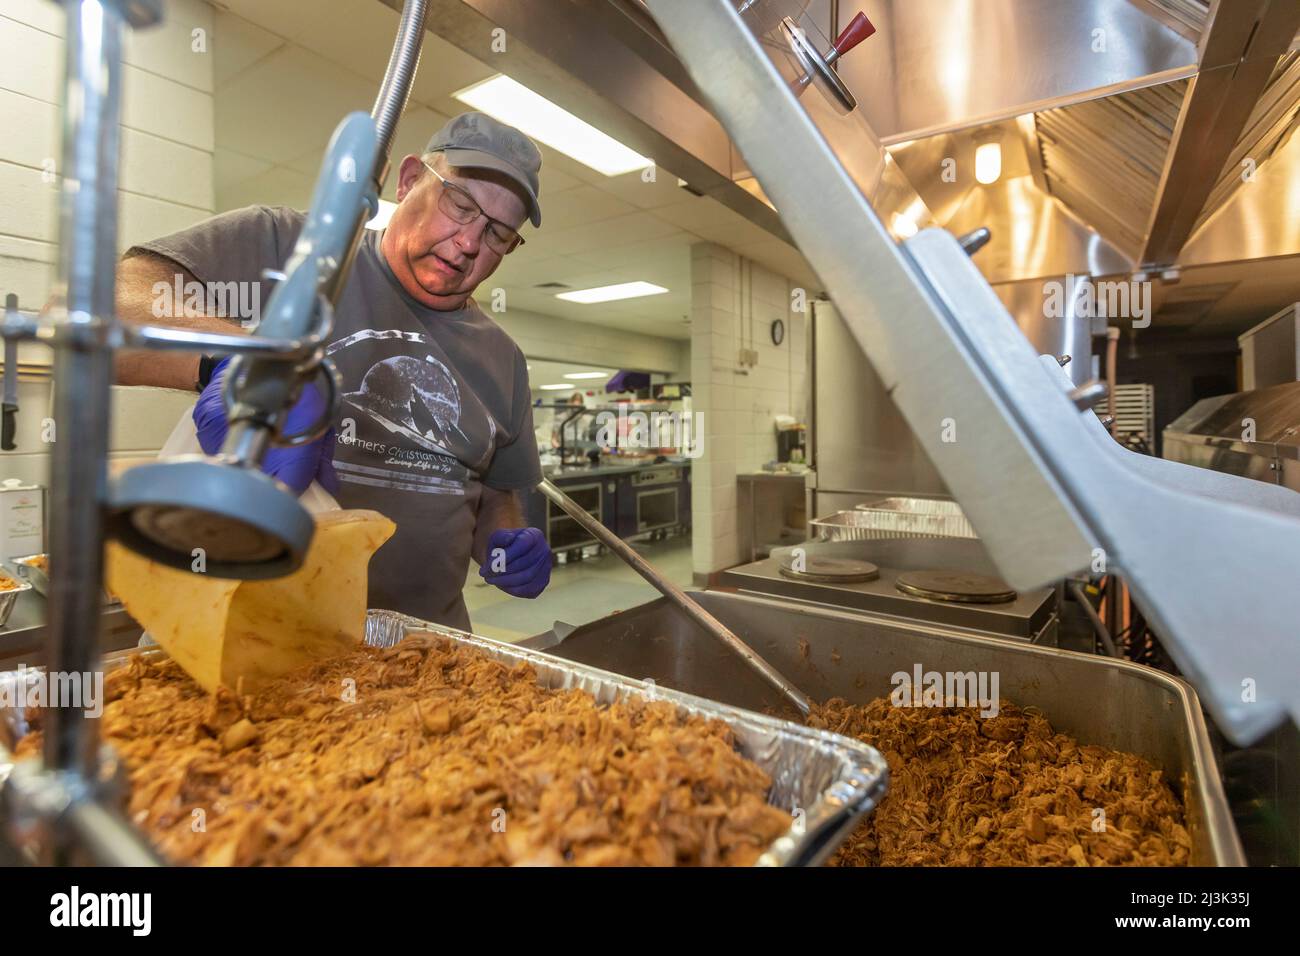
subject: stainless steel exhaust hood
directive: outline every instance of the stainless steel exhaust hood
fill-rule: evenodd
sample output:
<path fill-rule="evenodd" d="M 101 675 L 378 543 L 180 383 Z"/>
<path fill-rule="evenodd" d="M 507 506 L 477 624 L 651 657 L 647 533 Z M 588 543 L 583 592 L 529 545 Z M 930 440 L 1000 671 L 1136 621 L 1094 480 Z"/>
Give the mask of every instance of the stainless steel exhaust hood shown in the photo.
<path fill-rule="evenodd" d="M 887 144 L 975 126 L 1191 75 L 1198 61 L 1196 43 L 1154 15 L 1151 6 L 1122 0 L 868 0 L 860 4 L 840 4 L 841 26 L 859 5 L 880 29 L 881 46 L 840 67 L 846 83 L 856 92 L 867 120 Z"/>
<path fill-rule="evenodd" d="M 835 67 L 860 104 L 853 113 L 822 125 L 841 155 L 852 155 L 853 175 L 887 223 L 940 224 L 959 234 L 986 225 L 994 239 L 975 261 L 994 286 L 1082 274 L 1096 278 L 1215 265 L 1215 285 L 1240 285 L 1244 275 L 1223 278 L 1222 264 L 1300 254 L 1299 148 L 1291 135 L 1300 120 L 1300 61 L 1291 39 L 1300 28 L 1300 4 L 1292 0 L 976 0 L 760 0 L 746 4 L 747 16 L 792 14 L 823 36 L 833 36 L 862 8 L 879 32 Z M 535 5 L 507 0 L 433 0 L 430 24 L 436 32 L 656 160 L 657 164 L 786 242 L 789 237 L 732 143 L 705 105 L 640 0 L 551 0 L 543 17 Z M 1001 138 L 1004 174 L 991 186 L 974 183 L 972 155 L 978 138 Z M 1237 332 L 1300 295 L 1299 289 L 1254 303 Z M 486 57 L 484 39 L 497 26 L 505 31 L 506 49 Z M 941 174 L 944 160 L 956 162 L 955 182 Z M 1007 288 L 1005 302 L 1024 298 Z"/>

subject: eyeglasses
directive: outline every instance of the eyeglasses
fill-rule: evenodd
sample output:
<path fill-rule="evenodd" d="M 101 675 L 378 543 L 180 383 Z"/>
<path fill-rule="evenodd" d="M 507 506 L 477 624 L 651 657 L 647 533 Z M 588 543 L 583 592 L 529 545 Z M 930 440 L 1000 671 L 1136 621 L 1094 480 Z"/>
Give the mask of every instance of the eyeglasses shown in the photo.
<path fill-rule="evenodd" d="M 499 221 L 487 216 L 478 203 L 466 189 L 446 179 L 426 161 L 421 162 L 439 180 L 443 187 L 438 198 L 438 207 L 443 213 L 456 222 L 465 225 L 475 222 L 480 217 L 486 218 L 488 225 L 484 232 L 484 240 L 490 249 L 500 255 L 506 255 L 525 243 L 518 231 Z"/>

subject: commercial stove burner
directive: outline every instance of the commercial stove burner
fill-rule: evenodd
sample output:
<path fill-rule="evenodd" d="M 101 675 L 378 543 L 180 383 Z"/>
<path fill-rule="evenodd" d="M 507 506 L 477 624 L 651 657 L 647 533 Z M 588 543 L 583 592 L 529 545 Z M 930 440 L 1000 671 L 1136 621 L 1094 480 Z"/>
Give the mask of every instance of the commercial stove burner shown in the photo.
<path fill-rule="evenodd" d="M 911 571 L 900 574 L 896 581 L 897 589 L 909 595 L 944 602 L 972 604 L 996 604 L 1014 601 L 1018 595 L 1006 583 L 994 577 L 962 571 Z"/>
<path fill-rule="evenodd" d="M 838 558 L 813 555 L 804 556 L 797 570 L 793 565 L 791 554 L 781 560 L 780 573 L 789 578 L 814 582 L 838 584 L 859 583 L 875 580 L 879 577 L 879 568 L 870 562 L 854 559 Z"/>

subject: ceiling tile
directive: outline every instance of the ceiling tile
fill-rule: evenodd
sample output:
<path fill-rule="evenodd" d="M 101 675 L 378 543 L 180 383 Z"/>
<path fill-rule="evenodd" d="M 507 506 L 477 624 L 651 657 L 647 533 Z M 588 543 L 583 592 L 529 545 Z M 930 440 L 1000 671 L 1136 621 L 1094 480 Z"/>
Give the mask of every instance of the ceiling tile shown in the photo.
<path fill-rule="evenodd" d="M 568 282 L 564 277 L 580 267 L 573 264 L 563 257 L 552 257 L 542 258 L 531 261 L 516 261 L 516 255 L 510 255 L 489 280 L 491 284 L 522 289 L 526 289 L 541 283 L 555 281 Z"/>
<path fill-rule="evenodd" d="M 540 182 L 543 199 L 560 192 L 582 185 L 584 181 L 565 171 L 555 160 L 555 151 L 543 146 L 541 150 L 543 158 L 540 175 Z"/>
<path fill-rule="evenodd" d="M 441 102 L 449 99 L 450 94 L 499 72 L 431 32 L 426 32 L 419 68 L 413 81 L 412 97 L 418 101 L 439 109 L 445 109 Z M 452 112 L 459 112 L 466 107 L 460 105 Z"/>
<path fill-rule="evenodd" d="M 628 262 L 653 262 L 666 261 L 680 263 L 681 268 L 688 274 L 690 265 L 689 246 L 693 239 L 685 233 L 674 233 L 669 236 L 600 249 L 587 250 L 579 257 L 592 268 L 601 269 L 616 268 Z"/>
<path fill-rule="evenodd" d="M 392 49 L 399 22 L 398 12 L 377 0 L 313 0 L 311 15 L 300 17 L 300 22 L 288 35 L 293 41 L 362 76 L 377 82 L 383 78 Z M 427 50 L 421 58 L 421 71 L 428 56 Z M 426 42 L 434 37 L 426 31 Z"/>
<path fill-rule="evenodd" d="M 308 10 L 301 2 L 281 2 L 269 3 L 264 0 L 219 0 L 220 6 L 246 21 L 257 24 L 263 31 L 268 31 L 284 38 L 291 38 L 308 14 Z"/>
<path fill-rule="evenodd" d="M 746 219 L 738 213 L 708 197 L 691 197 L 685 201 L 654 209 L 654 214 L 702 238 L 721 243 L 733 248 L 743 244 L 752 244 L 775 238 L 769 232 Z"/>
<path fill-rule="evenodd" d="M 215 17 L 212 44 L 213 55 L 214 85 L 218 90 L 235 76 L 286 43 L 284 39 L 236 15 L 217 9 Z"/>
<path fill-rule="evenodd" d="M 307 150 L 323 151 L 336 126 L 349 111 L 371 109 L 374 93 L 371 83 L 345 72 L 325 59 L 302 48 L 291 45 L 280 48 L 233 78 L 215 97 L 217 138 L 221 145 L 246 155 L 286 164 L 301 157 Z"/>
<path fill-rule="evenodd" d="M 422 104 L 412 104 L 405 112 L 395 134 L 392 150 L 392 156 L 396 162 L 406 155 L 422 155 L 434 134 L 451 118 Z"/>
<path fill-rule="evenodd" d="M 538 143 L 543 155 L 543 169 L 548 174 L 558 173 L 574 183 L 584 183 L 604 189 L 613 177 L 608 177 L 596 170 L 581 163 L 564 153 L 548 145 Z M 458 112 L 467 108 L 465 105 L 453 100 Z"/>
<path fill-rule="evenodd" d="M 696 232 L 700 229 L 721 226 L 727 224 L 730 211 L 714 200 L 707 197 L 684 194 L 680 201 L 655 209 L 655 215 L 690 232 Z"/>
<path fill-rule="evenodd" d="M 553 252 L 560 254 L 580 254 L 588 250 L 602 249 L 644 240 L 665 237 L 679 232 L 676 227 L 645 212 L 636 212 L 589 225 L 583 225 L 560 231 L 547 236 L 539 235 L 536 241 L 545 241 Z"/>
<path fill-rule="evenodd" d="M 634 171 L 618 176 L 607 178 L 602 188 L 637 207 L 644 209 L 653 209 L 682 202 L 684 197 L 694 198 L 677 185 L 677 176 L 661 168 L 653 168 L 654 179 L 647 182 L 643 177 L 644 171 Z"/>
<path fill-rule="evenodd" d="M 558 232 L 582 224 L 589 224 L 633 212 L 633 206 L 608 193 L 589 185 L 583 185 L 557 193 L 543 202 L 543 229 Z"/>

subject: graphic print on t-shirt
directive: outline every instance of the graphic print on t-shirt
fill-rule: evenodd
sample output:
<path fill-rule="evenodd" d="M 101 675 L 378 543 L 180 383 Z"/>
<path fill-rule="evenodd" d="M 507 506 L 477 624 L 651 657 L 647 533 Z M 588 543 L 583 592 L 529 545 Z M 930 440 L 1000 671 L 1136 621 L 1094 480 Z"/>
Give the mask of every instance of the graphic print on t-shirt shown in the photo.
<path fill-rule="evenodd" d="M 468 406 L 462 406 L 462 386 L 447 364 L 430 353 L 440 348 L 418 331 L 365 329 L 332 343 L 325 351 L 339 367 L 346 385 L 343 397 L 345 419 L 353 411 L 355 428 L 340 433 L 335 465 L 341 481 L 424 493 L 462 495 L 470 472 L 480 472 L 490 461 L 498 427 L 495 421 L 473 398 Z"/>

